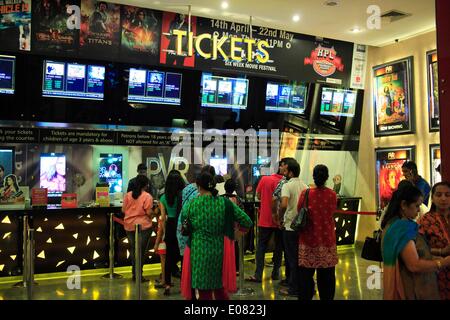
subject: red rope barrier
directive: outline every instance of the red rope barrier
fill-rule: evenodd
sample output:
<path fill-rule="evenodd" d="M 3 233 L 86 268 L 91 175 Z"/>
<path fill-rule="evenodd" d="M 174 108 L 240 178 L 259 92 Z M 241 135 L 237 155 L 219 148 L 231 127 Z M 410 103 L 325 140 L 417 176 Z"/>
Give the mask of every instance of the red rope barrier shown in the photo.
<path fill-rule="evenodd" d="M 346 210 L 348 211 L 342 210 L 338 210 L 334 213 L 346 214 L 351 215 L 357 215 L 355 214 L 363 215 L 372 215 L 376 216 L 378 214 L 375 212 L 361 212 Z"/>
<path fill-rule="evenodd" d="M 114 216 L 113 219 L 114 221 L 122 225 L 124 225 L 124 223 L 123 219 L 120 219 Z"/>

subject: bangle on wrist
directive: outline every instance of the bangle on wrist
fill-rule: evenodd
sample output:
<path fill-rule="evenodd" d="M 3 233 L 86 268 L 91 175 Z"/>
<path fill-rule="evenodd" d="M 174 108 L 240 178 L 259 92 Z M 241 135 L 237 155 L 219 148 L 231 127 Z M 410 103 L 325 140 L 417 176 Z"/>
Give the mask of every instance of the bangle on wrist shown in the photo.
<path fill-rule="evenodd" d="M 437 269 L 440 270 L 442 268 L 442 264 L 440 260 L 442 259 L 437 259 L 439 260 L 435 260 L 437 265 Z"/>

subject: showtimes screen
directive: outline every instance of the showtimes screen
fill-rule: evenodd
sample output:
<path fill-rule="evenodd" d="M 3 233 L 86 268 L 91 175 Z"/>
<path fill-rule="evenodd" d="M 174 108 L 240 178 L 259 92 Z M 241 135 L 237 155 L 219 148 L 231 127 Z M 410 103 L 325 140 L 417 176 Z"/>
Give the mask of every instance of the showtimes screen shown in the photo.
<path fill-rule="evenodd" d="M 305 111 L 307 87 L 303 85 L 298 85 L 282 83 L 268 82 L 266 88 L 266 103 L 265 110 L 271 112 L 281 112 L 288 113 L 303 114 Z"/>
<path fill-rule="evenodd" d="M 139 103 L 175 105 L 181 105 L 181 99 L 182 74 L 176 73 L 130 68 L 128 90 L 128 102 Z"/>
<path fill-rule="evenodd" d="M 66 191 L 66 158 L 65 154 L 59 153 L 50 153 L 46 154 L 40 154 L 40 188 L 47 188 L 49 196 L 59 196 Z"/>
<path fill-rule="evenodd" d="M 96 100 L 103 100 L 104 96 L 105 70 L 104 66 L 52 61 L 46 60 L 44 63 L 44 71 L 42 92 L 44 97 L 51 97 Z"/>
<path fill-rule="evenodd" d="M 122 192 L 123 188 L 123 179 L 122 166 L 123 158 L 122 154 L 100 154 L 99 165 L 99 181 L 105 183 L 109 183 L 109 193 Z"/>
<path fill-rule="evenodd" d="M 322 89 L 321 104 L 320 111 L 320 115 L 337 116 L 350 117 L 354 117 L 355 113 L 356 106 L 357 92 L 356 90 L 352 90 L 333 88 L 328 88 L 326 87 Z"/>
<path fill-rule="evenodd" d="M 14 94 L 15 90 L 15 64 L 16 58 L 13 56 L 8 56 L 0 55 L 0 94 Z"/>
<path fill-rule="evenodd" d="M 201 106 L 204 107 L 220 108 L 239 109 L 247 109 L 248 91 L 248 80 L 243 78 L 231 78 L 216 76 L 204 73 L 202 76 L 202 95 Z"/>

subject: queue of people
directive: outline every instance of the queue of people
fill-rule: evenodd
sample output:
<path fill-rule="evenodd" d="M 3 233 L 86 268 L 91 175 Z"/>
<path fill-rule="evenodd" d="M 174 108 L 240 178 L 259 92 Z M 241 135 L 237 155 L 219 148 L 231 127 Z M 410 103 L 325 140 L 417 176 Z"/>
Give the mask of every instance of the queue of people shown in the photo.
<path fill-rule="evenodd" d="M 134 245 L 134 223 L 142 224 L 142 258 L 147 251 L 153 217 L 159 213 L 157 238 L 154 248 L 161 258 L 162 276 L 158 288 L 164 288 L 164 295 L 169 295 L 172 285 L 171 276 L 178 272 L 177 262 L 182 261 L 181 292 L 185 298 L 194 300 L 229 299 L 229 293 L 236 292 L 237 248 L 235 240 L 237 236 L 246 232 L 252 227 L 252 221 L 244 211 L 236 194 L 236 184 L 231 178 L 224 182 L 223 177 L 216 177 L 214 167 L 207 165 L 202 168 L 194 183 L 186 186 L 178 170 L 172 170 L 167 176 L 164 193 L 160 198 L 159 207 L 153 207 L 153 198 L 149 191 L 149 181 L 145 174 L 138 174 L 124 198 L 123 207 L 125 227 L 130 244 Z M 255 192 L 260 201 L 255 273 L 245 280 L 262 283 L 265 256 L 270 237 L 274 235 L 275 247 L 273 255 L 274 264 L 271 275 L 272 280 L 280 280 L 283 252 L 284 254 L 286 279 L 280 281 L 280 295 L 294 296 L 301 300 L 312 300 L 317 289 L 320 300 L 334 300 L 336 284 L 335 268 L 338 263 L 334 216 L 337 205 L 337 194 L 325 185 L 330 176 L 326 165 L 318 165 L 314 167 L 312 176 L 314 183 L 308 187 L 300 178 L 300 164 L 294 158 L 285 158 L 280 161 L 277 174 L 262 177 Z M 409 161 L 404 167 L 405 180 L 400 182 L 382 217 L 382 253 L 384 262 L 383 285 L 383 299 L 450 299 L 450 182 L 439 182 L 431 188 L 417 173 L 417 166 Z M 308 210 L 307 225 L 299 231 L 293 231 L 292 222 L 302 207 Z M 431 189 L 431 204 L 430 211 L 418 218 L 421 206 Z M 226 191 L 221 195 L 217 189 L 218 184 Z M 131 250 L 132 263 L 135 264 L 134 250 Z"/>

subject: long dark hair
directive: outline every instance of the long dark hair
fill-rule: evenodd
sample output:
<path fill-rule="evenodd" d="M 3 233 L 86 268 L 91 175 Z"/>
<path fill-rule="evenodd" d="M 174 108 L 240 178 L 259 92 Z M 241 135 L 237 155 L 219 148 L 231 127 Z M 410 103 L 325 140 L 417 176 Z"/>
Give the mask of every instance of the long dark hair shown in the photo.
<path fill-rule="evenodd" d="M 407 205 L 417 202 L 419 198 L 423 196 L 422 192 L 415 186 L 411 184 L 406 184 L 394 192 L 391 201 L 390 201 L 385 214 L 382 221 L 381 226 L 383 230 L 391 220 L 396 217 L 401 217 L 401 205 L 402 201 L 405 201 Z"/>
<path fill-rule="evenodd" d="M 439 186 L 445 186 L 449 188 L 450 190 L 450 182 L 446 181 L 441 181 L 443 182 L 436 183 L 432 188 L 431 192 L 431 196 L 432 198 L 436 191 Z M 437 208 L 433 201 L 430 210 L 432 212 L 436 212 Z"/>
<path fill-rule="evenodd" d="M 148 191 L 149 184 L 149 180 L 146 176 L 142 175 L 138 175 L 136 178 L 134 186 L 133 184 L 132 195 L 133 199 L 138 199 L 141 194 L 143 189 L 147 189 Z"/>
<path fill-rule="evenodd" d="M 168 175 L 165 185 L 165 194 L 167 201 L 168 205 L 172 207 L 174 205 L 176 197 L 180 198 L 180 194 L 183 189 L 185 186 L 184 180 L 181 176 L 180 172 L 177 170 L 171 170 Z"/>
<path fill-rule="evenodd" d="M 215 180 L 213 176 L 206 172 L 204 172 L 197 177 L 196 184 L 205 190 L 211 192 L 214 197 L 218 195 L 218 190 L 215 189 L 216 184 Z"/>
<path fill-rule="evenodd" d="M 329 176 L 328 168 L 324 165 L 318 164 L 320 165 L 316 165 L 313 170 L 313 178 L 315 185 L 319 188 L 324 187 L 327 180 L 328 180 Z"/>

